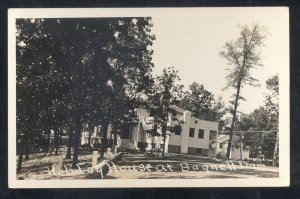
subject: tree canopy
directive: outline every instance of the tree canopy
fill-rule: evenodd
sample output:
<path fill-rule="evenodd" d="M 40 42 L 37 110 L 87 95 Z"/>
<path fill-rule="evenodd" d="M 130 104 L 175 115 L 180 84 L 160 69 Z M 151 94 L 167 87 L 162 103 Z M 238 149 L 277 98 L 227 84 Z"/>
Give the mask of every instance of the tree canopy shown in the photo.
<path fill-rule="evenodd" d="M 223 117 L 226 113 L 225 107 L 221 97 L 220 97 L 216 100 L 214 97 L 213 93 L 212 93 L 204 88 L 204 86 L 196 82 L 193 82 L 189 87 L 189 89 L 185 92 L 184 93 L 182 98 L 180 101 L 180 106 L 186 109 L 191 111 L 194 117 L 196 117 L 200 119 L 212 121 L 217 121 L 221 124 L 219 126 L 221 131 L 222 128 L 225 124 Z"/>
<path fill-rule="evenodd" d="M 170 119 L 175 121 L 176 116 L 176 112 L 171 105 L 178 105 L 179 102 L 182 96 L 183 85 L 179 84 L 180 78 L 178 75 L 178 71 L 174 69 L 174 67 L 163 68 L 163 73 L 155 78 L 155 83 L 151 91 L 153 91 L 149 95 L 149 107 L 152 114 L 155 118 L 155 123 L 162 128 L 162 135 L 164 138 L 164 146 L 162 154 L 164 156 L 165 145 L 167 130 L 169 130 L 167 124 Z"/>
<path fill-rule="evenodd" d="M 229 137 L 230 135 L 227 152 L 227 157 L 229 160 L 230 155 L 232 136 L 236 119 L 236 115 L 238 106 L 240 100 L 245 100 L 240 94 L 242 88 L 246 85 L 254 86 L 258 86 L 258 80 L 251 75 L 251 70 L 256 67 L 262 66 L 261 61 L 259 47 L 260 47 L 265 43 L 263 43 L 266 36 L 262 27 L 257 24 L 250 26 L 245 26 L 241 27 L 240 36 L 234 41 L 226 42 L 224 48 L 219 54 L 227 61 L 227 67 L 226 69 L 228 72 L 226 76 L 227 82 L 227 86 L 224 88 L 234 88 L 237 92 L 232 96 L 234 100 L 230 101 L 233 106 L 230 111 L 232 114 L 232 119 L 230 131 Z"/>
<path fill-rule="evenodd" d="M 278 74 L 269 78 L 266 82 L 266 88 L 270 90 L 265 96 L 265 100 L 264 105 L 255 110 L 249 114 L 242 114 L 239 118 L 236 123 L 236 127 L 235 128 L 241 131 L 250 131 L 242 134 L 244 137 L 242 141 L 244 146 L 251 146 L 252 150 L 261 150 L 264 155 L 268 158 L 272 158 L 275 147 L 278 134 L 277 135 L 278 129 L 279 113 L 278 106 Z M 240 141 L 238 141 L 233 145 L 238 145 Z"/>
<path fill-rule="evenodd" d="M 40 134 L 39 128 L 56 129 L 64 123 L 72 123 L 76 125 L 76 130 L 73 167 L 77 163 L 79 137 L 82 123 L 98 124 L 104 121 L 112 121 L 112 114 L 115 114 L 113 124 L 117 128 L 128 110 L 119 108 L 139 100 L 141 95 L 148 90 L 153 66 L 151 59 L 152 52 L 149 48 L 155 38 L 151 33 L 151 18 L 90 18 L 70 19 L 66 18 L 48 19 L 18 19 L 16 23 L 17 29 L 17 119 L 18 139 L 33 138 L 33 133 Z M 142 79 L 149 79 L 149 81 L 139 81 Z"/>

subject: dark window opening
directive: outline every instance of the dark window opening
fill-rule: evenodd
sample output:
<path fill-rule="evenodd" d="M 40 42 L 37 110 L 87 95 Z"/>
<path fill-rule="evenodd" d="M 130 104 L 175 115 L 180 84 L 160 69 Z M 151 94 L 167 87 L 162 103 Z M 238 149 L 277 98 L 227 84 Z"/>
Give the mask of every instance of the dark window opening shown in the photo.
<path fill-rule="evenodd" d="M 204 130 L 203 129 L 199 129 L 198 132 L 198 138 L 199 138 L 203 139 L 204 137 Z"/>
<path fill-rule="evenodd" d="M 180 125 L 175 125 L 174 127 L 174 131 L 175 135 L 181 135 L 181 133 L 182 129 Z"/>
<path fill-rule="evenodd" d="M 194 137 L 195 129 L 196 128 L 190 128 L 189 133 L 189 137 Z"/>

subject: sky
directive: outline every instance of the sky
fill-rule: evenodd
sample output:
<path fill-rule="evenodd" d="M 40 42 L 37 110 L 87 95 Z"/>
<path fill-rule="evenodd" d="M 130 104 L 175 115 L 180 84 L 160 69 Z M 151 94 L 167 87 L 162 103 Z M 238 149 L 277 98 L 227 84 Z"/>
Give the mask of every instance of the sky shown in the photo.
<path fill-rule="evenodd" d="M 221 95 L 227 106 L 230 98 L 234 93 L 233 89 L 226 90 L 222 90 L 226 84 L 225 78 L 226 74 L 225 68 L 227 67 L 225 59 L 219 56 L 219 53 L 226 42 L 238 38 L 240 31 L 239 25 L 243 25 L 257 23 L 265 28 L 265 30 L 268 34 L 265 40 L 265 46 L 261 47 L 261 59 L 264 66 L 260 68 L 252 70 L 251 74 L 258 79 L 261 85 L 261 88 L 246 86 L 242 88 L 241 95 L 248 100 L 240 103 L 238 110 L 244 113 L 249 113 L 263 104 L 264 98 L 263 93 L 267 92 L 265 85 L 265 81 L 273 75 L 278 74 L 280 79 L 280 70 L 284 67 L 289 67 L 288 62 L 289 54 L 289 40 L 288 36 L 289 32 L 287 8 L 276 9 L 266 8 L 209 8 L 194 12 L 184 12 L 177 15 L 170 15 L 166 14 L 152 17 L 153 26 L 152 31 L 156 38 L 152 47 L 154 51 L 153 58 L 153 62 L 155 66 L 153 73 L 157 75 L 161 74 L 163 68 L 174 66 L 179 72 L 181 78 L 181 82 L 186 88 L 194 81 L 204 85 L 204 87 L 215 95 L 216 98 Z"/>

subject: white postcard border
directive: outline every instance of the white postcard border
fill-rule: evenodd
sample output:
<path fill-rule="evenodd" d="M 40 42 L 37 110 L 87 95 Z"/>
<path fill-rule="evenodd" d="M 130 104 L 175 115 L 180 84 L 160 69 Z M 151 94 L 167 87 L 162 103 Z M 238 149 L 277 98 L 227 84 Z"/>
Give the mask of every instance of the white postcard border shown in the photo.
<path fill-rule="evenodd" d="M 224 9 L 231 9 L 235 12 L 241 13 L 245 10 L 252 9 L 254 13 L 262 9 L 266 12 L 271 12 L 282 15 L 285 22 L 284 27 L 288 28 L 289 20 L 289 12 L 288 7 L 249 7 L 245 8 L 86 8 L 82 9 L 78 8 L 41 8 L 8 9 L 8 179 L 10 188 L 97 188 L 138 187 L 265 187 L 290 186 L 290 99 L 289 56 L 289 47 L 286 49 L 288 57 L 285 57 L 286 62 L 279 74 L 279 100 L 279 138 L 280 142 L 279 161 L 279 178 L 262 179 L 260 178 L 238 179 L 143 179 L 130 179 L 76 180 L 17 180 L 16 176 L 16 84 L 16 33 L 15 20 L 18 18 L 56 18 L 60 17 L 73 18 L 78 17 L 82 18 L 95 17 L 131 17 L 146 16 L 177 17 L 182 16 L 197 17 L 199 13 L 215 11 L 221 16 Z M 288 37 L 282 39 L 289 44 L 289 35 L 285 35 Z"/>

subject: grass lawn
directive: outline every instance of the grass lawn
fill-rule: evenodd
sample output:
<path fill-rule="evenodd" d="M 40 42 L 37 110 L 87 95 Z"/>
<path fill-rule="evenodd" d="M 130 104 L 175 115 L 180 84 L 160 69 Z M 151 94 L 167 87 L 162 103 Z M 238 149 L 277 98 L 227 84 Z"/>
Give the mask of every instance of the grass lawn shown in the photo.
<path fill-rule="evenodd" d="M 178 154 L 168 154 L 163 158 L 156 155 L 130 152 L 125 152 L 122 159 L 115 164 L 115 166 L 112 165 L 110 171 L 105 178 L 112 179 L 116 178 L 135 179 L 158 179 L 163 178 L 167 179 L 198 178 L 279 178 L 279 172 L 278 167 L 274 167 L 257 164 L 246 164 L 246 162 L 237 162 L 239 161 L 226 162 L 226 160 L 198 156 Z"/>
<path fill-rule="evenodd" d="M 137 152 L 127 152 L 125 150 L 122 159 L 111 164 L 109 172 L 105 177 L 105 179 L 176 179 L 215 178 L 279 178 L 279 167 L 264 166 L 257 164 L 247 164 L 244 162 L 228 162 L 220 159 L 197 156 L 180 154 L 168 154 L 163 158 L 157 154 L 153 154 Z M 43 153 L 30 154 L 30 159 L 23 162 L 21 174 L 17 174 L 17 179 L 22 180 L 38 180 L 61 179 L 88 179 L 87 171 L 86 169 L 91 167 L 92 163 L 92 152 L 90 152 L 79 155 L 79 159 L 78 164 L 81 170 L 75 169 L 76 172 L 70 172 L 72 161 L 71 159 L 64 159 L 62 164 L 64 173 L 61 175 L 54 175 L 49 173 L 48 169 L 51 170 L 53 163 L 58 156 L 41 154 Z M 65 158 L 65 153 L 58 155 Z M 86 172 L 77 172 L 82 170 Z M 98 164 L 100 161 L 98 158 Z"/>

